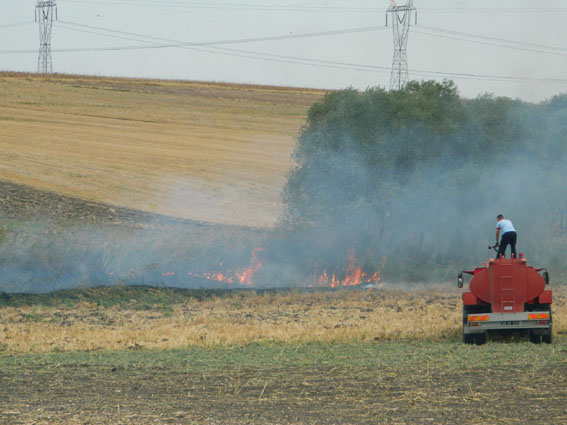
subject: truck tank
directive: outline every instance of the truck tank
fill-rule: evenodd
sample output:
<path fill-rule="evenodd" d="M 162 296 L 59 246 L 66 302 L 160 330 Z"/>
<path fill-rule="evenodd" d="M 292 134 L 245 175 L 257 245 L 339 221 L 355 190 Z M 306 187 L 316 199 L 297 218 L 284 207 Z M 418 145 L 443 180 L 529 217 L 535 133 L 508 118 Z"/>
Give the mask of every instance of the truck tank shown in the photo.
<path fill-rule="evenodd" d="M 481 267 L 476 268 L 472 271 L 464 271 L 459 274 L 458 281 L 459 287 L 463 288 L 463 274 L 469 274 L 473 276 L 469 284 L 469 290 L 462 293 L 463 307 L 463 342 L 470 344 L 483 344 L 486 340 L 487 334 L 500 334 L 521 333 L 528 334 L 532 342 L 537 343 L 545 342 L 550 344 L 552 340 L 552 316 L 551 312 L 552 296 L 552 291 L 545 289 L 549 283 L 549 276 L 546 270 L 540 268 L 536 269 L 528 265 L 526 259 L 522 257 L 518 259 L 512 258 L 491 259 Z"/>

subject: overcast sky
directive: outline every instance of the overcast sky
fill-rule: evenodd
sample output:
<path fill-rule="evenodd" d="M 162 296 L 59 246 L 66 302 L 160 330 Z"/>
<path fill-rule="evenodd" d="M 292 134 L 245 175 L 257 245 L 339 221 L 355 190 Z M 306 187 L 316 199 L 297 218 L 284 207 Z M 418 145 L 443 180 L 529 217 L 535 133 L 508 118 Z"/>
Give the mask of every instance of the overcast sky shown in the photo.
<path fill-rule="evenodd" d="M 236 82 L 336 89 L 350 86 L 361 89 L 377 85 L 389 87 L 392 47 L 392 28 L 310 37 L 297 37 L 303 34 L 383 26 L 389 0 L 273 0 L 269 2 L 253 0 L 57 0 L 59 21 L 54 25 L 52 40 L 54 72 L 100 75 Z M 485 92 L 533 101 L 539 101 L 567 91 L 567 3 L 563 0 L 504 0 L 496 2 L 485 0 L 415 0 L 419 24 L 411 28 L 408 46 L 409 79 L 453 78 L 464 96 L 471 97 Z M 35 0 L 2 0 L 2 14 L 0 18 L 0 70 L 35 72 L 37 68 L 38 28 L 34 20 Z M 194 46 L 141 49 L 137 47 L 178 42 L 193 43 L 279 36 L 291 36 L 285 39 L 201 46 L 196 51 Z M 58 49 L 121 48 L 120 50 L 63 52 Z M 8 53 L 13 50 L 34 52 L 24 53 Z"/>

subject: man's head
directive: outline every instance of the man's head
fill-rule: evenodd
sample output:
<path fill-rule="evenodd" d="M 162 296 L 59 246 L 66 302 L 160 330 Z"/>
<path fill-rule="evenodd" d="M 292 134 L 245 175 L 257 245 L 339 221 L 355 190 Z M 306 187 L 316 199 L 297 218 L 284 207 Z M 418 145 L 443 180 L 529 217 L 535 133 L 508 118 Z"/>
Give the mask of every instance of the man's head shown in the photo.
<path fill-rule="evenodd" d="M 500 213 L 497 217 L 497 221 L 501 221 L 500 220 L 504 219 L 504 216 L 501 214 Z"/>

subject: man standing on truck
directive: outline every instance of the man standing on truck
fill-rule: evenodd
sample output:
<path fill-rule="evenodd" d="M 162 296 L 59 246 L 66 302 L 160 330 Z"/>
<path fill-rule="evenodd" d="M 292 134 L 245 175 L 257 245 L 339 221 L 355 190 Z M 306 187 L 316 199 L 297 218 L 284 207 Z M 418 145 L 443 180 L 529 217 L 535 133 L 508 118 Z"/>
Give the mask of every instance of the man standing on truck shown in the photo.
<path fill-rule="evenodd" d="M 505 219 L 503 215 L 499 214 L 497 217 L 496 232 L 496 246 L 498 247 L 497 258 L 504 258 L 506 249 L 509 243 L 511 247 L 512 258 L 516 258 L 516 248 L 517 234 L 515 229 L 511 221 L 507 219 Z M 501 239 L 500 244 L 498 241 L 501 234 Z"/>

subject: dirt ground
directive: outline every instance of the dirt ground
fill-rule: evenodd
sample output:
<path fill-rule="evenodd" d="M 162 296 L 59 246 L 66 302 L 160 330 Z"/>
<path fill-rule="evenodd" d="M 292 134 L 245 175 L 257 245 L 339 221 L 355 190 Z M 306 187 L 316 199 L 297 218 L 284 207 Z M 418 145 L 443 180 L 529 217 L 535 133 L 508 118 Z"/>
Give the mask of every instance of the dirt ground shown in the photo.
<path fill-rule="evenodd" d="M 56 355 L 32 358 L 0 358 L 0 422 L 14 424 L 294 424 L 559 424 L 567 422 L 567 369 L 565 340 L 555 348 L 534 346 L 527 343 L 492 344 L 482 347 L 465 347 L 457 342 L 428 344 L 404 343 L 286 346 L 257 346 L 227 349 L 89 354 L 74 356 Z"/>

